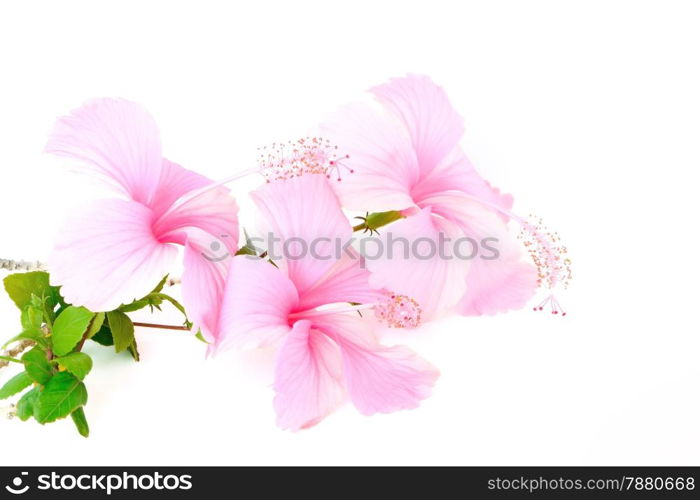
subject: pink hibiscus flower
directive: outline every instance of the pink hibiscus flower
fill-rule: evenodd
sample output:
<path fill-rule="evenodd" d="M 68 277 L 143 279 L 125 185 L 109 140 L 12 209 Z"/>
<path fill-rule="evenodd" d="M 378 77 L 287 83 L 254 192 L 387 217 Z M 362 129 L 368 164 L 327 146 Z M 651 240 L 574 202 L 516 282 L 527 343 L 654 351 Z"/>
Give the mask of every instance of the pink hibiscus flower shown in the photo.
<path fill-rule="evenodd" d="M 264 228 L 279 238 L 286 250 L 272 264 L 266 259 L 240 255 L 232 259 L 221 307 L 219 330 L 213 349 L 218 350 L 233 346 L 260 346 L 280 344 L 274 373 L 275 407 L 280 427 L 296 430 L 313 426 L 337 407 L 347 395 L 360 412 L 367 415 L 416 407 L 427 396 L 438 375 L 438 371 L 404 346 L 381 346 L 369 329 L 367 318 L 361 318 L 355 310 L 371 308 L 383 296 L 368 286 L 368 274 L 354 253 L 335 254 L 336 243 L 351 239 L 352 229 L 324 175 L 305 174 L 284 180 L 274 180 L 251 194 L 261 214 Z M 379 316 L 388 311 L 383 302 Z"/>
<path fill-rule="evenodd" d="M 46 146 L 47 152 L 74 160 L 87 172 L 103 180 L 117 191 L 119 198 L 97 200 L 71 215 L 60 232 L 49 260 L 52 284 L 62 286 L 62 293 L 68 302 L 97 311 L 108 311 L 145 295 L 169 270 L 177 254 L 176 244 L 184 246 L 183 300 L 195 330 L 199 328 L 209 340 L 213 340 L 217 308 L 224 282 L 227 264 L 206 257 L 212 244 L 223 244 L 232 255 L 236 250 L 238 238 L 237 204 L 226 188 L 209 189 L 197 197 L 191 195 L 213 182 L 162 157 L 159 132 L 151 115 L 139 105 L 125 100 L 99 99 L 89 103 L 58 120 Z"/>
<path fill-rule="evenodd" d="M 434 318 L 454 308 L 463 315 L 494 314 L 521 307 L 531 298 L 538 283 L 538 275 L 534 266 L 522 260 L 523 250 L 507 226 L 512 198 L 491 187 L 476 171 L 458 145 L 464 131 L 463 120 L 452 107 L 444 91 L 426 76 L 408 76 L 371 89 L 384 109 L 362 104 L 347 106 L 321 126 L 323 134 L 350 156 L 344 162 L 354 173 L 333 184 L 343 206 L 349 209 L 373 212 L 400 211 L 405 217 L 384 228 L 381 237 L 386 249 L 388 232 L 394 238 L 404 238 L 417 244 L 413 252 L 375 260 L 368 260 L 367 265 L 371 272 L 370 284 L 376 288 L 387 288 L 412 297 L 419 302 L 427 319 Z M 466 237 L 478 243 L 488 238 L 497 238 L 498 259 L 487 259 L 491 254 L 468 259 L 457 257 L 472 254 L 465 248 L 448 254 L 449 258 L 424 258 L 442 236 L 453 241 Z"/>

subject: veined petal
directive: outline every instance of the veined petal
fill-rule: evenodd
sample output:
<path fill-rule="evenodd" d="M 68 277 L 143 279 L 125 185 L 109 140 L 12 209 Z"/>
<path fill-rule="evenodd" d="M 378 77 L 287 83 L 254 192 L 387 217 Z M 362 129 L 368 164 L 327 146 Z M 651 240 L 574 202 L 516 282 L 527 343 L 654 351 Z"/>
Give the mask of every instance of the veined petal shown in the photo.
<path fill-rule="evenodd" d="M 460 313 L 466 315 L 494 314 L 521 308 L 534 295 L 537 284 L 537 275 L 535 267 L 531 263 L 523 261 L 524 253 L 514 234 L 509 231 L 507 224 L 494 210 L 460 193 L 444 193 L 426 198 L 425 203 L 430 205 L 434 211 L 457 223 L 467 236 L 481 243 L 492 249 L 482 253 L 473 260 L 471 268 L 467 276 L 467 289 L 457 308 Z"/>
<path fill-rule="evenodd" d="M 522 308 L 533 296 L 536 288 L 537 276 L 536 269 L 529 263 L 516 260 L 503 261 L 505 262 L 487 261 L 475 261 L 472 266 L 467 277 L 467 291 L 456 307 L 457 312 L 467 316 L 492 315 Z"/>
<path fill-rule="evenodd" d="M 367 269 L 361 266 L 363 259 L 356 251 L 351 250 L 353 257 L 344 255 L 311 287 L 306 290 L 300 297 L 298 309 L 303 310 L 315 308 L 327 304 L 346 302 L 361 303 L 371 303 L 376 301 L 381 295 L 379 291 L 370 287 L 369 282 L 370 273 Z"/>
<path fill-rule="evenodd" d="M 224 290 L 216 339 L 215 350 L 234 346 L 241 347 L 257 347 L 272 344 L 290 331 L 288 316 L 298 303 L 298 295 L 293 283 L 284 272 L 274 266 L 266 260 L 250 256 L 240 255 L 230 259 L 230 265 Z"/>
<path fill-rule="evenodd" d="M 403 124 L 396 118 L 364 104 L 355 104 L 343 108 L 330 117 L 320 127 L 322 134 L 339 148 L 339 153 L 350 155 L 343 163 L 354 172 L 345 174 L 339 182 L 331 179 L 333 187 L 338 194 L 343 207 L 354 210 L 377 212 L 393 210 L 400 210 L 414 206 L 410 193 L 412 187 L 419 177 L 418 162 L 410 138 Z"/>
<path fill-rule="evenodd" d="M 277 356 L 274 384 L 275 393 L 274 406 L 278 416 L 277 423 L 281 428 L 295 431 L 313 426 L 335 409 L 343 401 L 344 393 L 340 353 L 338 347 L 323 333 L 311 328 L 311 322 L 307 320 L 296 321 L 288 335 Z"/>
<path fill-rule="evenodd" d="M 278 239 L 278 244 L 268 248 L 269 256 L 279 261 L 280 266 L 285 268 L 301 297 L 325 275 L 338 259 L 335 246 L 350 239 L 352 235 L 352 228 L 340 208 L 338 201 L 325 176 L 317 174 L 309 174 L 286 180 L 278 180 L 267 184 L 250 194 L 259 209 L 262 220 L 260 225 L 265 235 L 271 234 Z"/>
<path fill-rule="evenodd" d="M 500 193 L 497 189 L 492 187 L 476 170 L 461 149 L 457 147 L 445 156 L 435 167 L 422 177 L 413 187 L 411 194 L 416 203 L 420 207 L 425 207 L 430 205 L 428 198 L 449 191 L 459 191 L 478 198 L 507 210 L 511 208 L 513 201 L 512 196 Z"/>
<path fill-rule="evenodd" d="M 151 231 L 151 210 L 139 203 L 123 200 L 112 199 L 94 202 L 69 216 L 57 239 L 54 249 L 49 259 L 49 266 L 52 284 L 61 286 L 61 292 L 68 303 L 85 307 L 94 311 L 108 311 L 146 295 L 167 271 L 178 251 L 173 246 L 156 241 Z"/>
<path fill-rule="evenodd" d="M 228 269 L 231 259 L 230 255 L 221 258 L 212 256 L 210 248 L 210 240 L 205 234 L 198 237 L 190 236 L 185 244 L 184 261 L 184 269 L 182 277 L 182 290 L 183 302 L 189 318 L 193 324 L 193 331 L 201 330 L 204 337 L 210 344 L 215 342 L 219 326 L 220 310 L 223 301 L 224 291 Z"/>
<path fill-rule="evenodd" d="M 180 204 L 176 200 L 191 191 L 207 185 L 213 182 L 205 177 L 183 168 L 175 163 L 163 160 L 163 173 L 155 199 L 154 210 L 157 217 L 153 225 L 153 232 L 159 240 L 184 244 L 189 234 L 207 233 L 214 247 L 203 250 L 218 253 L 221 246 L 232 255 L 236 252 L 238 244 L 238 206 L 228 188 L 220 187 L 213 189 Z"/>
<path fill-rule="evenodd" d="M 439 376 L 439 371 L 405 346 L 381 346 L 367 331 L 367 323 L 358 317 L 340 314 L 330 314 L 314 318 L 312 325 L 332 337 L 339 347 L 342 355 L 343 371 L 349 397 L 360 412 L 366 415 L 371 415 L 378 412 L 385 413 L 418 407 L 421 401 L 430 395 L 431 389 Z"/>
<path fill-rule="evenodd" d="M 416 153 L 421 176 L 425 176 L 442 161 L 445 156 L 456 146 L 464 131 L 463 119 L 451 105 L 445 91 L 426 76 L 410 75 L 406 77 L 392 79 L 387 83 L 370 89 L 383 105 L 403 122 L 410 135 L 411 141 Z"/>
<path fill-rule="evenodd" d="M 156 219 L 162 216 L 173 204 L 177 199 L 190 192 L 203 187 L 213 182 L 209 179 L 195 172 L 186 169 L 176 163 L 163 158 L 160 176 L 157 188 L 155 192 L 153 201 L 150 205 L 154 213 Z"/>
<path fill-rule="evenodd" d="M 417 301 L 421 308 L 424 321 L 434 319 L 442 315 L 455 305 L 464 294 L 466 289 L 465 280 L 471 261 L 463 258 L 453 252 L 453 244 L 464 235 L 453 222 L 433 215 L 428 207 L 387 226 L 378 238 L 381 243 L 381 252 L 369 245 L 365 253 L 367 268 L 371 271 L 370 284 L 375 289 L 386 289 L 399 294 L 408 296 Z"/>
<path fill-rule="evenodd" d="M 158 129 L 151 115 L 139 105 L 123 99 L 96 99 L 75 110 L 69 115 L 58 119 L 50 136 L 45 151 L 56 155 L 73 159 L 88 167 L 87 171 L 95 173 L 99 177 L 120 190 L 133 200 L 148 205 L 151 201 L 158 184 L 161 172 L 161 147 Z"/>

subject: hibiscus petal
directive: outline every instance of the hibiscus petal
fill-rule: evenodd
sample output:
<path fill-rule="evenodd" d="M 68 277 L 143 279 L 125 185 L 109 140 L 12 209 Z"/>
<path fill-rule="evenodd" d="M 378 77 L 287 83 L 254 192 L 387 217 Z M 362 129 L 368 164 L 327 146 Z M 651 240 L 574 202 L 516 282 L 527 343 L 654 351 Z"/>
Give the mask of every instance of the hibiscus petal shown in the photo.
<path fill-rule="evenodd" d="M 49 261 L 52 284 L 61 286 L 61 292 L 68 303 L 84 306 L 94 311 L 108 311 L 146 295 L 163 276 L 177 253 L 176 247 L 158 242 L 153 236 L 151 230 L 151 210 L 139 203 L 123 200 L 112 199 L 94 202 L 69 216 L 58 237 Z"/>
<path fill-rule="evenodd" d="M 411 192 L 416 204 L 420 207 L 425 207 L 431 205 L 426 199 L 432 196 L 441 194 L 447 191 L 459 191 L 483 200 L 507 210 L 511 208 L 513 201 L 512 196 L 500 193 L 497 189 L 492 187 L 476 170 L 460 148 L 455 148 L 440 161 L 435 168 L 423 176 L 414 186 Z"/>
<path fill-rule="evenodd" d="M 293 283 L 285 274 L 266 260 L 250 256 L 240 255 L 231 259 L 222 301 L 219 303 L 221 308 L 215 349 L 219 350 L 234 346 L 241 347 L 258 347 L 274 343 L 290 331 L 288 316 L 298 303 L 298 295 Z"/>
<path fill-rule="evenodd" d="M 192 322 L 194 331 L 201 330 L 204 337 L 208 342 L 215 342 L 218 325 L 220 309 L 223 299 L 225 283 L 231 256 L 215 257 L 210 254 L 210 247 L 209 240 L 205 235 L 199 238 L 189 237 L 185 245 L 184 260 L 184 269 L 182 277 L 182 288 L 183 302 L 189 318 Z"/>
<path fill-rule="evenodd" d="M 452 253 L 452 244 L 463 235 L 453 222 L 433 216 L 430 209 L 424 209 L 386 227 L 378 238 L 381 243 L 381 256 L 378 247 L 368 244 L 365 252 L 367 268 L 371 271 L 370 284 L 375 289 L 387 289 L 393 292 L 411 297 L 419 303 L 424 321 L 434 319 L 442 315 L 455 305 L 464 294 L 466 289 L 465 280 L 471 260 L 460 258 Z M 444 239 L 442 257 L 439 252 L 441 238 L 440 233 Z"/>
<path fill-rule="evenodd" d="M 69 115 L 58 119 L 50 136 L 45 151 L 56 155 L 73 159 L 92 168 L 87 169 L 122 191 L 133 200 L 146 204 L 150 202 L 157 187 L 161 169 L 161 149 L 158 129 L 151 115 L 140 106 L 132 102 L 120 99 L 98 99 L 89 102 Z"/>
<path fill-rule="evenodd" d="M 352 228 L 340 208 L 338 201 L 325 176 L 316 174 L 308 174 L 286 180 L 276 181 L 267 184 L 250 194 L 259 209 L 262 220 L 259 226 L 267 235 L 271 234 L 279 239 L 276 245 L 272 245 L 268 250 L 270 256 L 279 260 L 280 264 L 287 269 L 288 274 L 301 296 L 322 278 L 334 264 L 337 259 L 336 245 L 352 238 Z"/>
<path fill-rule="evenodd" d="M 442 160 L 457 144 L 464 132 L 463 120 L 450 103 L 445 91 L 426 76 L 410 75 L 404 78 L 395 78 L 384 84 L 371 89 L 374 94 L 387 109 L 402 120 L 409 132 L 412 143 L 416 153 L 421 175 L 425 175 L 438 165 Z"/>
<path fill-rule="evenodd" d="M 373 336 L 367 334 L 367 323 L 359 318 L 346 315 L 336 314 L 317 317 L 313 321 L 315 327 L 331 336 L 340 347 L 347 390 L 351 400 L 360 412 L 366 415 L 371 415 L 378 412 L 387 413 L 404 409 L 411 409 L 419 406 L 420 401 L 428 397 L 439 375 L 439 371 L 405 346 L 393 346 L 389 347 L 378 344 Z"/>
<path fill-rule="evenodd" d="M 238 242 L 238 206 L 228 188 L 220 187 L 205 192 L 180 204 L 174 201 L 179 197 L 193 190 L 211 183 L 207 178 L 185 169 L 174 163 L 163 160 L 164 170 L 155 199 L 154 210 L 158 216 L 153 225 L 153 231 L 159 240 L 184 244 L 188 234 L 206 233 L 210 236 L 209 240 L 216 247 L 208 250 L 218 253 L 218 246 L 222 246 L 232 254 L 236 253 Z"/>
<path fill-rule="evenodd" d="M 342 302 L 365 303 L 372 303 L 381 297 L 380 291 L 370 288 L 369 283 L 370 272 L 361 265 L 362 259 L 356 251 L 352 250 L 353 257 L 345 255 L 339 260 L 311 287 L 304 292 L 300 297 L 298 309 L 303 310 L 315 308 L 323 305 Z"/>
<path fill-rule="evenodd" d="M 313 426 L 335 409 L 344 400 L 344 389 L 342 385 L 342 374 L 340 353 L 337 346 L 321 332 L 311 329 L 311 323 L 305 319 L 295 323 L 278 354 L 275 371 L 274 388 L 276 395 L 274 399 L 274 406 L 277 413 L 277 423 L 281 428 L 295 431 Z"/>
<path fill-rule="evenodd" d="M 502 262 L 477 260 L 473 264 L 467 276 L 467 291 L 458 304 L 456 309 L 460 314 L 468 316 L 487 315 L 492 315 L 522 308 L 534 295 L 536 287 L 537 274 L 535 269 L 531 264 L 520 261 L 510 261 Z"/>
<path fill-rule="evenodd" d="M 419 174 L 417 161 L 411 141 L 404 126 L 395 117 L 382 113 L 368 105 L 356 104 L 344 107 L 333 115 L 320 126 L 321 132 L 326 138 L 339 147 L 339 153 L 349 155 L 348 159 L 341 162 L 354 171 L 351 173 L 341 172 L 342 180 L 338 182 L 332 179 L 332 184 L 345 208 L 373 212 L 400 210 L 414 206 L 410 191 Z"/>
<path fill-rule="evenodd" d="M 173 204 L 177 199 L 190 192 L 212 183 L 213 181 L 195 172 L 186 169 L 176 163 L 163 158 L 159 181 L 151 206 L 156 218 L 162 216 Z"/>
<path fill-rule="evenodd" d="M 515 235 L 509 231 L 507 223 L 489 207 L 460 193 L 444 193 L 427 198 L 424 202 L 430 205 L 435 212 L 449 218 L 459 225 L 466 235 L 478 242 L 484 242 L 486 238 L 491 238 L 485 245 L 497 251 L 497 255 L 488 249 L 475 258 L 467 276 L 467 289 L 457 308 L 460 313 L 466 315 L 494 314 L 522 308 L 534 294 L 537 286 L 537 274 L 535 268 L 531 263 L 523 261 L 524 253 Z"/>

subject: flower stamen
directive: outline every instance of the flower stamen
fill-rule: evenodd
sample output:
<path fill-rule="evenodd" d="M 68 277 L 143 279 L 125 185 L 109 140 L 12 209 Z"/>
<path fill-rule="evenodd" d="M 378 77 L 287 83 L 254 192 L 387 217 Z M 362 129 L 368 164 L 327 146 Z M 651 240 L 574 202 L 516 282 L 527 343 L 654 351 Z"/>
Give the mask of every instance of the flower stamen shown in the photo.
<path fill-rule="evenodd" d="M 342 181 L 342 171 L 353 173 L 352 169 L 345 164 L 345 160 L 349 159 L 349 155 L 339 153 L 338 148 L 328 140 L 320 137 L 311 136 L 292 141 L 276 143 L 259 148 L 258 166 L 260 171 L 267 181 L 288 179 L 307 174 L 323 174 L 328 178 L 335 177 L 337 181 Z"/>
<path fill-rule="evenodd" d="M 289 319 L 303 319 L 316 316 L 324 316 L 329 314 L 333 314 L 355 312 L 372 309 L 378 321 L 384 324 L 390 328 L 417 328 L 421 323 L 421 317 L 422 311 L 418 302 L 408 296 L 396 294 L 391 292 L 384 292 L 381 299 L 375 303 L 360 304 L 340 307 L 333 307 L 294 312 L 289 315 Z"/>

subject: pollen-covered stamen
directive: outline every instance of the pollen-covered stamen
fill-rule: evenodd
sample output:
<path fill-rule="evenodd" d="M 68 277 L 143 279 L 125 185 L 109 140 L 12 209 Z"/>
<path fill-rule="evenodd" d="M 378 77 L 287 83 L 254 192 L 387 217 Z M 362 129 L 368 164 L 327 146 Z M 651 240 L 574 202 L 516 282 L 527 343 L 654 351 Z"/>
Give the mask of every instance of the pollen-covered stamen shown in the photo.
<path fill-rule="evenodd" d="M 551 290 L 560 285 L 566 290 L 572 277 L 571 268 L 571 261 L 567 254 L 568 250 L 562 243 L 558 234 L 548 229 L 543 223 L 542 219 L 530 215 L 528 220 L 521 220 L 521 232 L 517 238 L 521 239 L 537 270 L 537 287 L 545 287 Z M 565 312 L 553 294 L 551 294 L 535 307 L 535 311 L 542 311 L 548 304 L 552 314 L 566 316 Z"/>
<path fill-rule="evenodd" d="M 538 286 L 545 286 L 551 290 L 560 284 L 566 289 L 571 279 L 571 261 L 567 255 L 567 248 L 561 243 L 561 239 L 557 233 L 549 230 L 543 223 L 541 218 L 535 218 L 531 215 L 529 220 L 522 220 L 521 225 L 521 231 L 518 238 L 522 240 L 525 247 L 537 269 L 538 277 Z"/>
<path fill-rule="evenodd" d="M 282 180 L 300 176 L 306 174 L 322 174 L 330 178 L 334 177 L 338 181 L 342 180 L 342 171 L 353 172 L 344 162 L 349 156 L 338 151 L 338 147 L 332 144 L 326 139 L 319 137 L 306 137 L 293 141 L 277 143 L 259 148 L 258 164 L 260 171 L 269 183 L 272 180 Z"/>
<path fill-rule="evenodd" d="M 408 296 L 387 292 L 382 299 L 375 305 L 374 310 L 377 319 L 391 328 L 415 328 L 419 326 L 421 322 L 421 315 L 422 311 L 418 302 Z"/>
<path fill-rule="evenodd" d="M 565 311 L 552 293 L 541 302 L 532 309 L 535 311 L 543 311 L 548 306 L 550 312 L 555 315 L 559 315 L 563 317 L 567 315 L 566 311 Z"/>
<path fill-rule="evenodd" d="M 289 315 L 290 320 L 304 319 L 331 314 L 346 313 L 360 313 L 365 310 L 373 309 L 377 319 L 391 328 L 415 328 L 419 326 L 421 322 L 421 315 L 422 311 L 417 301 L 407 296 L 389 292 L 385 292 L 377 303 L 371 303 L 325 307 L 317 308 L 301 311 L 294 312 Z"/>

